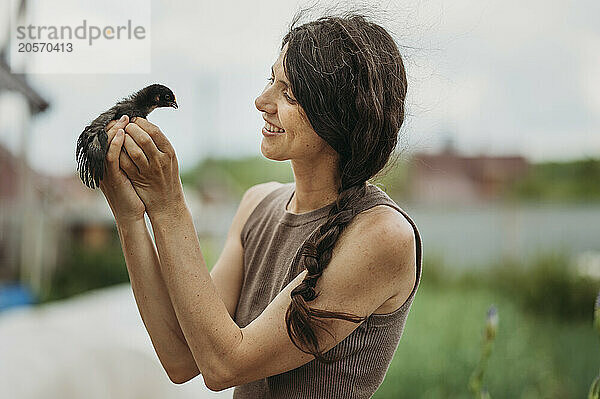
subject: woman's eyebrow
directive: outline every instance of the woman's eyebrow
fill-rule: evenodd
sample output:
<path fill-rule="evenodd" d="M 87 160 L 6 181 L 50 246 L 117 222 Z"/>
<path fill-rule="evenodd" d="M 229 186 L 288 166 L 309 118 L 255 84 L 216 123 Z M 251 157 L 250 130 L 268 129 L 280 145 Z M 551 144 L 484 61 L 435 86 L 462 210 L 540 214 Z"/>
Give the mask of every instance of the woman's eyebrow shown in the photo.
<path fill-rule="evenodd" d="M 288 81 L 287 83 L 285 80 L 279 79 L 279 81 L 285 85 L 287 87 L 289 87 Z M 273 66 L 271 66 L 271 71 L 273 76 L 275 76 Z"/>

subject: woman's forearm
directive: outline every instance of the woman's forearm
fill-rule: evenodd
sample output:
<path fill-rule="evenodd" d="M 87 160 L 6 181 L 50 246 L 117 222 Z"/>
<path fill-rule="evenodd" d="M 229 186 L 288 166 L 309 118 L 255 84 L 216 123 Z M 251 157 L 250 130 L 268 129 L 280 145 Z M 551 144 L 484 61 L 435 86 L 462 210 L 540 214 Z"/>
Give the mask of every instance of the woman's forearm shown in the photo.
<path fill-rule="evenodd" d="M 168 292 L 160 271 L 159 259 L 144 220 L 140 219 L 135 221 L 117 221 L 119 235 L 135 299 L 143 321 L 161 363 L 172 381 L 178 383 L 186 381 L 199 373 L 198 369 L 175 314 Z"/>
<path fill-rule="evenodd" d="M 183 200 L 178 206 L 165 213 L 155 215 L 149 213 L 153 228 L 163 278 L 169 292 L 177 318 L 194 357 L 207 385 L 212 381 L 222 381 L 232 377 L 230 365 L 236 361 L 231 356 L 242 339 L 242 331 L 230 316 L 213 283 L 201 252 L 198 239 L 190 211 Z"/>

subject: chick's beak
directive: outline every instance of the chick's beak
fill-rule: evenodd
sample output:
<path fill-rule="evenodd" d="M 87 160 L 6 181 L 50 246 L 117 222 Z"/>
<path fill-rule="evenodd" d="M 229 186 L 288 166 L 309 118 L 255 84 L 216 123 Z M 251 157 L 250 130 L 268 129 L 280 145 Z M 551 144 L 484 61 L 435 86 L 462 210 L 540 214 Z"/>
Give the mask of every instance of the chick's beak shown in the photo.
<path fill-rule="evenodd" d="M 169 106 L 174 108 L 177 109 L 178 107 L 178 105 L 175 100 L 171 102 L 170 101 Z"/>

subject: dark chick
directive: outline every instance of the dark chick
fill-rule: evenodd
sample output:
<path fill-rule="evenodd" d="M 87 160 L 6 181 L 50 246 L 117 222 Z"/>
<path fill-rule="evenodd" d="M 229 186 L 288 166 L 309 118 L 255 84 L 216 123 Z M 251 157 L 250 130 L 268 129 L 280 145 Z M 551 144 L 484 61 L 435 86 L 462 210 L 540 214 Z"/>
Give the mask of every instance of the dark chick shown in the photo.
<path fill-rule="evenodd" d="M 101 114 L 86 127 L 78 138 L 76 150 L 77 169 L 80 177 L 84 184 L 93 189 L 99 186 L 99 182 L 103 179 L 105 167 L 105 157 L 108 149 L 107 144 L 108 136 L 105 129 L 110 120 L 117 120 L 124 115 L 128 115 L 130 120 L 135 117 L 145 117 L 156 108 L 163 107 L 169 107 L 178 108 L 174 94 L 168 87 L 158 84 L 154 84 L 144 88 L 122 100 L 105 112 Z"/>

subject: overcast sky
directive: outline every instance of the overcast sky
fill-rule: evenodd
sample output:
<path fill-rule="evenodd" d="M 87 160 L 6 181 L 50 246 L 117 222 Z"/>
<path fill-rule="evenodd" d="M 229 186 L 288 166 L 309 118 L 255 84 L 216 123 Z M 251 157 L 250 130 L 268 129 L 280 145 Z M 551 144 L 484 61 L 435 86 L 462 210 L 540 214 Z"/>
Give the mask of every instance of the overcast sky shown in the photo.
<path fill-rule="evenodd" d="M 555 160 L 600 156 L 600 23 L 600 2 L 596 0 L 564 1 L 477 0 L 363 2 L 376 10 L 375 19 L 388 29 L 400 44 L 409 78 L 408 117 L 402 132 L 401 146 L 408 151 L 437 151 L 448 137 L 466 154 L 522 154 L 534 160 Z M 32 143 L 28 155 L 34 168 L 53 174 L 75 173 L 74 153 L 76 138 L 87 123 L 117 100 L 150 83 L 160 82 L 172 87 L 181 108 L 156 110 L 149 117 L 173 141 L 182 169 L 189 168 L 204 156 L 260 155 L 262 119 L 253 102 L 263 88 L 277 54 L 281 38 L 295 11 L 307 2 L 280 0 L 250 2 L 234 1 L 189 1 L 167 2 L 155 0 L 151 6 L 151 28 L 152 72 L 148 74 L 34 74 L 29 80 L 51 104 L 51 108 L 32 121 Z M 18 142 L 14 127 L 18 119 L 0 98 L 0 142 L 15 150 Z M 50 16 L 72 12 L 38 0 L 31 2 L 31 8 Z M 75 2 L 89 15 L 117 10 L 101 2 Z M 112 63 L 128 54 L 115 54 Z"/>

